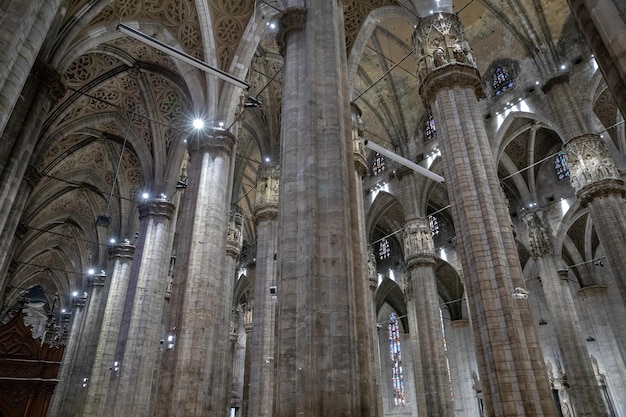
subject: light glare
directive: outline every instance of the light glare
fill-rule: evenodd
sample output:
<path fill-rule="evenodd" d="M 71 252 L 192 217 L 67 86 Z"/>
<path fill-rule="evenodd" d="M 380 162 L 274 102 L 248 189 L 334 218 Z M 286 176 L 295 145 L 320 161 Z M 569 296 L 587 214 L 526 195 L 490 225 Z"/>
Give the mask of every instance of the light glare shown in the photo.
<path fill-rule="evenodd" d="M 193 127 L 196 129 L 202 129 L 204 126 L 204 122 L 202 119 L 196 118 L 193 122 Z"/>

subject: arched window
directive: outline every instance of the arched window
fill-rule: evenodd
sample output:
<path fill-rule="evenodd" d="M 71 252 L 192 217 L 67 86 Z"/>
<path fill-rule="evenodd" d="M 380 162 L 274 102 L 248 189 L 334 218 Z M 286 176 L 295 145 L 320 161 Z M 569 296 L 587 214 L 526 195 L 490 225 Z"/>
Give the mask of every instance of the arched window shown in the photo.
<path fill-rule="evenodd" d="M 389 333 L 389 346 L 392 369 L 393 396 L 395 405 L 405 405 L 406 403 L 404 388 L 403 373 L 399 330 L 397 314 L 394 312 L 389 315 L 388 327 Z"/>
<path fill-rule="evenodd" d="M 429 215 L 428 217 L 429 221 L 430 229 L 433 236 L 439 235 L 440 231 L 440 227 L 438 218 L 434 215 Z"/>
<path fill-rule="evenodd" d="M 373 159 L 372 164 L 372 169 L 373 175 L 377 175 L 381 173 L 385 170 L 385 160 L 383 156 L 377 152 L 376 152 Z"/>
<path fill-rule="evenodd" d="M 424 140 L 427 142 L 435 138 L 436 136 L 436 128 L 434 119 L 432 115 L 431 114 L 425 122 L 424 127 Z"/>
<path fill-rule="evenodd" d="M 492 76 L 492 84 L 495 95 L 498 95 L 507 90 L 513 88 L 514 82 L 509 72 L 505 67 L 501 66 L 497 66 L 494 70 Z"/>
<path fill-rule="evenodd" d="M 390 249 L 390 245 L 387 239 L 386 238 L 382 238 L 379 243 L 379 259 L 382 260 L 389 258 L 391 253 Z"/>
<path fill-rule="evenodd" d="M 559 181 L 569 177 L 570 175 L 569 169 L 567 165 L 566 157 L 563 151 L 559 151 L 555 157 L 555 172 Z"/>

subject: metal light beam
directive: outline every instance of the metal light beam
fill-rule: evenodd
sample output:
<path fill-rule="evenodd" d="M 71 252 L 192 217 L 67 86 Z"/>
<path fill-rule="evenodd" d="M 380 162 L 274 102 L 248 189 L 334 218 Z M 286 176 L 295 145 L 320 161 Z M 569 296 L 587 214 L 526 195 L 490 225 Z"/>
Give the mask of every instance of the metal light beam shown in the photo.
<path fill-rule="evenodd" d="M 387 157 L 439 183 L 442 183 L 446 180 L 441 176 L 389 150 L 377 144 L 373 143 L 368 140 L 364 140 L 364 146 Z"/>
<path fill-rule="evenodd" d="M 249 84 L 217 68 L 211 66 L 195 57 L 178 50 L 129 26 L 120 23 L 117 27 L 117 30 L 131 37 L 155 48 L 171 56 L 189 64 L 199 69 L 216 76 L 221 79 L 245 90 L 249 89 Z"/>

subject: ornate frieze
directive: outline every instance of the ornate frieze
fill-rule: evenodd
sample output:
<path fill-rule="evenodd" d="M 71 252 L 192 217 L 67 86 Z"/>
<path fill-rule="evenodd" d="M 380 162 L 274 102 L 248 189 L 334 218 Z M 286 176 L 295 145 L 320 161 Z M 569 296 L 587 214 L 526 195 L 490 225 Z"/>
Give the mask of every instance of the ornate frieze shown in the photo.
<path fill-rule="evenodd" d="M 553 253 L 553 247 L 549 230 L 549 226 L 545 224 L 537 212 L 531 212 L 526 214 L 523 218 L 524 221 L 527 226 L 530 248 L 531 257 L 536 258 Z"/>
<path fill-rule="evenodd" d="M 286 45 L 286 38 L 289 33 L 293 31 L 303 31 L 306 20 L 307 9 L 299 7 L 289 7 L 281 12 L 278 16 L 278 22 L 279 28 L 276 37 L 276 41 L 279 47 L 280 54 L 284 56 Z"/>
<path fill-rule="evenodd" d="M 577 197 L 583 205 L 597 196 L 617 192 L 623 194 L 625 191 L 623 181 L 608 150 L 600 138 L 594 134 L 586 134 L 574 138 L 564 145 L 572 185 L 576 192 Z"/>

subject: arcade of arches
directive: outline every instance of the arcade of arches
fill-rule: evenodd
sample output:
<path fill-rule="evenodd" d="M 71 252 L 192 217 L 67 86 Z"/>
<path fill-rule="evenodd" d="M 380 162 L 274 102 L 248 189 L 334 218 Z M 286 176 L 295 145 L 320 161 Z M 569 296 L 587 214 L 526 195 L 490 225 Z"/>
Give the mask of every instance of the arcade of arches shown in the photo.
<path fill-rule="evenodd" d="M 0 377 L 0 416 L 229 417 L 345 416 L 358 417 L 626 416 L 626 125 L 626 7 L 622 0 L 100 0 L 0 0 Z"/>

